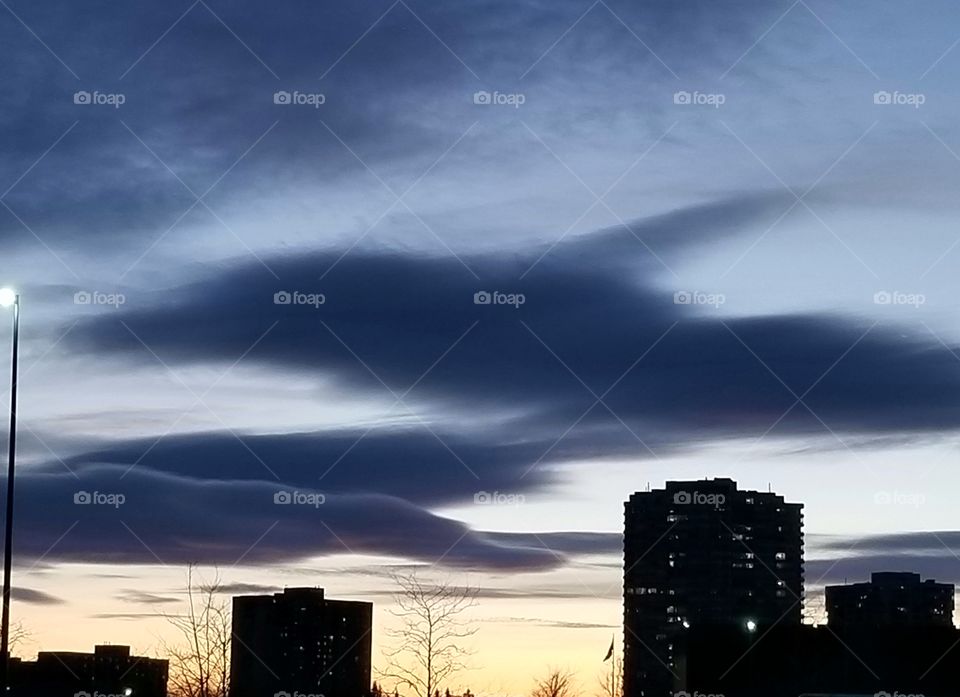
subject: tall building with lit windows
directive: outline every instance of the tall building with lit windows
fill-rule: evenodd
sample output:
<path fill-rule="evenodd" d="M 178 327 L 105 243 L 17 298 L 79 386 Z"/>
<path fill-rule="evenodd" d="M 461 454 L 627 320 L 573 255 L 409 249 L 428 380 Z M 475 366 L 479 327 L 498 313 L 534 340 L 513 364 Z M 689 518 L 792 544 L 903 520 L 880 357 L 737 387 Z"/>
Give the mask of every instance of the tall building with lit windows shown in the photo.
<path fill-rule="evenodd" d="M 666 697 L 681 688 L 678 645 L 692 626 L 737 627 L 747 634 L 761 635 L 768 627 L 801 625 L 803 584 L 803 524 L 802 503 L 787 503 L 779 494 L 739 490 L 732 479 L 667 482 L 664 489 L 634 493 L 625 504 L 624 569 L 624 697 Z"/>
<path fill-rule="evenodd" d="M 321 588 L 289 588 L 280 594 L 234 597 L 231 657 L 231 697 L 260 697 L 286 694 L 325 695 L 333 697 L 365 697 L 369 694 L 371 675 L 372 603 L 326 599 Z"/>

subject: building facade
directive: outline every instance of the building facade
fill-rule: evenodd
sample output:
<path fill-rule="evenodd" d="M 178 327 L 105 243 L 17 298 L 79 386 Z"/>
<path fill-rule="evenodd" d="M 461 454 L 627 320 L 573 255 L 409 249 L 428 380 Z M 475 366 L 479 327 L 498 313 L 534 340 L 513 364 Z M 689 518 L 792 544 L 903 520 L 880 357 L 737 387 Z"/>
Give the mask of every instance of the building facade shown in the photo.
<path fill-rule="evenodd" d="M 372 603 L 326 599 L 322 588 L 292 588 L 273 595 L 241 596 L 233 598 L 233 635 L 231 651 L 231 697 L 258 697 L 281 694 L 323 695 L 341 697 L 366 697 L 371 686 Z"/>
<path fill-rule="evenodd" d="M 694 626 L 731 627 L 748 635 L 759 634 L 774 625 L 800 626 L 802 615 L 803 575 L 803 527 L 802 504 L 786 502 L 781 495 L 739 490 L 732 479 L 667 482 L 664 489 L 634 493 L 625 504 L 624 565 L 624 697 L 667 697 L 679 688 L 678 650 L 686 632 Z"/>
<path fill-rule="evenodd" d="M 849 630 L 888 627 L 953 627 L 953 621 L 955 588 L 953 584 L 939 583 L 930 579 L 921 582 L 920 574 L 905 572 L 874 572 L 869 582 L 825 587 L 825 598 L 829 628 L 841 632 Z"/>
<path fill-rule="evenodd" d="M 129 646 L 98 645 L 92 653 L 68 652 L 39 652 L 36 661 L 25 661 L 15 658 L 10 659 L 11 694 L 15 697 L 80 697 L 98 695 L 149 697 L 166 697 L 168 666 L 167 660 L 131 656 Z"/>

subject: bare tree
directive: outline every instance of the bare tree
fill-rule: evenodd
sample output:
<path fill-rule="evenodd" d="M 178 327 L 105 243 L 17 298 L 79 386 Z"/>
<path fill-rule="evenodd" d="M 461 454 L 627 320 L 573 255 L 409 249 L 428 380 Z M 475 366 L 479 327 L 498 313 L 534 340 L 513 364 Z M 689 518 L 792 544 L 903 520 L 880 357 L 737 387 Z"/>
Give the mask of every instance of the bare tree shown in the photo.
<path fill-rule="evenodd" d="M 623 661 L 619 658 L 614 658 L 614 663 L 611 669 L 606 670 L 598 676 L 598 681 L 600 685 L 600 689 L 599 693 L 600 697 L 622 697 L 623 673 Z"/>
<path fill-rule="evenodd" d="M 229 601 L 221 596 L 221 583 L 218 573 L 211 584 L 195 585 L 194 566 L 190 565 L 187 572 L 187 609 L 185 614 L 167 616 L 167 620 L 179 636 L 175 643 L 165 643 L 163 649 L 170 662 L 169 675 L 169 694 L 173 697 L 227 697 L 229 690 L 229 661 L 231 638 L 231 622 Z"/>
<path fill-rule="evenodd" d="M 577 693 L 574 683 L 573 674 L 567 671 L 552 668 L 547 676 L 536 681 L 531 697 L 574 697 Z"/>
<path fill-rule="evenodd" d="M 393 647 L 384 651 L 388 664 L 380 677 L 396 686 L 410 689 L 420 697 L 431 697 L 449 682 L 452 676 L 466 668 L 465 662 L 471 651 L 462 644 L 478 631 L 463 615 L 477 604 L 477 590 L 469 587 L 458 587 L 446 583 L 424 584 L 414 575 L 405 576 L 395 575 L 394 579 L 400 589 L 395 597 L 396 609 L 390 611 L 400 621 L 400 627 L 386 630 L 385 634 L 393 641 Z"/>
<path fill-rule="evenodd" d="M 10 626 L 10 636 L 8 644 L 8 649 L 11 654 L 20 645 L 29 640 L 32 635 L 30 631 L 26 629 L 21 620 Z"/>

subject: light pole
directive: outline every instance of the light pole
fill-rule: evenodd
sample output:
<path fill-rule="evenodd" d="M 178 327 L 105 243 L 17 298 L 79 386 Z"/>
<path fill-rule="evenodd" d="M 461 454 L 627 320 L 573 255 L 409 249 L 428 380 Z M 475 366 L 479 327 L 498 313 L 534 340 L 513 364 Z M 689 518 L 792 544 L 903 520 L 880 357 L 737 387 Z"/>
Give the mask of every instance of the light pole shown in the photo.
<path fill-rule="evenodd" d="M 0 289 L 0 306 L 13 308 L 12 358 L 11 367 L 10 423 L 8 445 L 8 460 L 4 554 L 2 609 L 0 645 L 0 686 L 5 696 L 10 690 L 9 672 L 9 637 L 12 555 L 12 538 L 16 433 L 19 320 L 19 295 L 9 288 Z"/>

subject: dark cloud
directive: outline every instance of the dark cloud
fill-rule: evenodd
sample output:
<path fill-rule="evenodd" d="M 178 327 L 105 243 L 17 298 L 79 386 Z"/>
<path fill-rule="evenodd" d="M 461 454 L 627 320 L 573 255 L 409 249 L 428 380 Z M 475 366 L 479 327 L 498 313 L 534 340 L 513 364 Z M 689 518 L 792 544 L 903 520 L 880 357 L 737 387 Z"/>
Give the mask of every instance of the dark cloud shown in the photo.
<path fill-rule="evenodd" d="M 270 594 L 280 592 L 281 589 L 277 586 L 237 582 L 239 583 L 225 583 L 217 586 L 218 592 L 228 595 L 257 595 Z"/>
<path fill-rule="evenodd" d="M 402 191 L 476 121 L 492 118 L 471 104 L 476 89 L 521 90 L 528 94 L 526 117 L 551 128 L 557 99 L 583 115 L 584 128 L 603 120 L 595 105 L 602 98 L 607 114 L 633 110 L 653 122 L 667 104 L 640 90 L 612 89 L 611 81 L 675 88 L 675 79 L 660 60 L 686 75 L 732 62 L 782 10 L 752 2 L 721 10 L 709 3 L 647 3 L 643 8 L 624 2 L 595 6 L 578 31 L 566 33 L 587 8 L 573 0 L 551 4 L 492 2 L 447 4 L 381 1 L 347 6 L 324 6 L 302 1 L 284 4 L 207 2 L 185 7 L 70 3 L 58 0 L 39 9 L 21 1 L 10 6 L 31 30 L 12 19 L 0 26 L 0 55 L 13 69 L 0 100 L 0 132 L 8 145 L 0 170 L 0 193 L 13 186 L 5 200 L 16 215 L 0 207 L 0 233 L 14 244 L 37 244 L 18 216 L 60 255 L 100 255 L 104 249 L 140 254 L 146 244 L 158 241 L 195 199 L 177 178 L 198 194 L 205 192 L 270 129 L 266 137 L 211 195 L 209 202 L 218 212 L 236 210 L 255 200 L 268 218 L 291 214 L 286 201 L 268 199 L 297 190 L 316 198 L 349 176 L 368 188 L 370 200 L 386 193 L 320 121 L 324 121 L 366 162 Z M 280 108 L 272 102 L 276 90 L 324 93 L 323 108 Z M 119 108 L 73 104 L 75 91 L 122 94 L 126 102 Z M 515 139 L 498 137 L 469 145 L 475 159 L 516 148 Z M 210 226 L 223 233 L 217 221 L 201 207 L 178 225 Z M 659 135 L 667 124 L 648 129 Z M 274 229 L 278 244 L 285 232 Z"/>
<path fill-rule="evenodd" d="M 60 560 L 185 563 L 193 561 L 264 564 L 351 551 L 466 567 L 530 570 L 554 567 L 567 555 L 617 552 L 619 535 L 489 535 L 428 512 L 424 507 L 468 503 L 481 491 L 533 496 L 561 480 L 557 464 L 577 459 L 665 454 L 697 442 L 763 434 L 775 423 L 777 435 L 845 434 L 882 435 L 953 429 L 960 423 L 960 372 L 954 356 L 932 338 L 867 324 L 855 318 L 818 314 L 722 318 L 715 310 L 676 304 L 660 261 L 686 248 L 776 215 L 784 201 L 781 194 L 753 194 L 721 200 L 512 256 L 486 254 L 461 259 L 481 277 L 475 280 L 460 261 L 357 248 L 348 254 L 318 252 L 270 259 L 279 281 L 254 262 L 211 268 L 203 280 L 144 299 L 129 309 L 84 319 L 63 341 L 70 349 L 137 368 L 161 361 L 168 365 L 248 363 L 291 374 L 326 378 L 339 389 L 379 396 L 389 404 L 397 394 L 419 413 L 456 416 L 428 429 L 420 426 L 270 435 L 207 433 L 108 443 L 65 460 L 80 482 L 55 462 L 26 479 L 24 496 L 35 496 L 37 516 L 18 543 L 39 555 L 79 518 L 80 522 L 53 554 Z M 79 490 L 126 492 L 129 503 L 119 509 L 71 506 L 71 496 Z M 271 501 L 275 491 L 292 488 L 329 497 L 323 507 L 277 507 Z M 474 304 L 475 292 L 523 293 L 527 301 L 518 308 Z M 275 303 L 275 293 L 323 293 L 327 301 L 318 307 Z M 801 394 L 815 415 L 794 401 Z M 63 501 L 51 509 L 41 501 Z"/>
<path fill-rule="evenodd" d="M 435 515 L 402 499 L 376 494 L 325 495 L 314 489 L 302 489 L 261 481 L 195 479 L 138 468 L 104 465 L 89 468 L 78 474 L 24 474 L 18 483 L 22 531 L 17 537 L 18 558 L 23 564 L 37 558 L 90 563 L 187 564 L 191 563 L 264 565 L 346 553 L 393 556 L 459 568 L 516 571 L 548 570 L 566 562 L 558 551 L 528 544 L 525 538 L 513 540 L 507 535 L 490 536 L 451 519 Z M 552 545 L 561 549 L 565 543 L 557 538 Z M 580 544 L 581 535 L 574 535 L 574 547 Z"/>
<path fill-rule="evenodd" d="M 124 602 L 148 605 L 157 605 L 170 604 L 180 602 L 177 598 L 169 597 L 132 589 L 125 589 L 114 595 L 116 598 Z"/>
<path fill-rule="evenodd" d="M 547 442 L 494 444 L 475 435 L 441 432 L 436 435 L 421 428 L 365 432 L 361 430 L 299 434 L 245 435 L 241 439 L 226 433 L 207 433 L 119 442 L 64 460 L 71 469 L 79 472 L 102 463 L 141 467 L 199 479 L 216 480 L 272 480 L 276 483 L 341 494 L 378 492 L 423 504 L 472 503 L 474 494 L 482 490 L 508 489 L 517 494 L 544 486 L 550 480 L 545 470 L 520 479 L 517 475 L 550 446 Z M 51 463 L 49 471 L 63 471 L 61 462 Z"/>
<path fill-rule="evenodd" d="M 272 101 L 277 90 L 327 93 L 322 118 L 366 156 L 375 149 L 384 163 L 402 158 L 437 157 L 448 144 L 446 134 L 426 125 L 432 105 L 424 101 L 420 120 L 410 94 L 418 80 L 431 80 L 436 88 L 462 77 L 464 69 L 435 42 L 413 16 L 398 10 L 381 23 L 381 37 L 370 37 L 381 53 L 358 49 L 352 61 L 368 61 L 362 81 L 347 62 L 322 85 L 318 78 L 349 46 L 388 6 L 330 11 L 303 3 L 288 13 L 255 2 L 243 12 L 213 3 L 197 5 L 170 29 L 186 8 L 101 8 L 106 21 L 90 22 L 97 9 L 64 3 L 38 16 L 28 8 L 19 8 L 26 23 L 44 35 L 64 66 L 16 22 L 4 23 L 0 35 L 19 63 L 17 82 L 4 92 L 1 128 L 12 148 L 2 167 L 3 190 L 17 182 L 5 202 L 59 251 L 100 250 L 107 241 L 115 249 L 129 245 L 139 249 L 165 231 L 194 200 L 177 177 L 198 194 L 207 191 L 277 120 L 281 122 L 210 202 L 220 208 L 239 204 L 265 181 L 281 184 L 331 181 L 345 171 L 363 172 L 362 168 L 321 123 L 317 109 L 281 108 Z M 125 103 L 119 108 L 73 104 L 77 90 L 124 95 Z M 11 214 L 3 209 L 0 224 L 12 240 L 34 241 Z M 62 135 L 62 140 L 37 164 L 37 160 Z M 431 157 L 428 145 L 446 143 Z M 36 163 L 30 176 L 17 179 Z M 216 222 L 206 213 L 203 223 Z"/>
<path fill-rule="evenodd" d="M 244 360 L 284 371 L 329 376 L 344 389 L 359 390 L 390 401 L 416 382 L 416 387 L 405 399 L 414 408 L 462 415 L 457 424 L 260 435 L 217 433 L 152 437 L 88 448 L 65 461 L 72 470 L 105 463 L 141 466 L 191 477 L 210 479 L 269 479 L 334 493 L 377 492 L 425 505 L 469 502 L 478 491 L 532 494 L 559 480 L 559 472 L 536 463 L 639 452 L 664 454 L 684 445 L 675 434 L 686 415 L 654 433 L 636 422 L 672 417 L 649 408 L 661 396 L 651 393 L 643 404 L 623 395 L 650 378 L 636 370 L 608 400 L 632 427 L 587 410 L 594 398 L 563 365 L 562 359 L 599 394 L 680 317 L 669 293 L 649 287 L 662 267 L 652 254 L 668 256 L 707 239 L 709 230 L 721 235 L 775 215 L 784 202 L 782 194 L 756 193 L 683 209 L 557 246 L 533 270 L 528 281 L 515 280 L 544 249 L 509 259 L 492 255 L 468 260 L 484 277 L 477 283 L 456 260 L 356 251 L 337 262 L 338 255 L 322 253 L 270 261 L 283 275 L 280 283 L 258 265 L 215 270 L 210 279 L 137 303 L 141 310 L 86 320 L 73 328 L 65 341 L 75 348 L 140 363 L 157 353 L 166 364 Z M 527 293 L 527 303 L 520 310 L 473 305 L 474 293 L 482 289 Z M 319 309 L 274 304 L 274 294 L 284 291 L 323 292 L 327 302 Z M 559 321 L 566 333 L 547 338 Z M 557 440 L 582 415 L 582 424 Z M 58 461 L 50 471 L 63 471 Z"/>
<path fill-rule="evenodd" d="M 828 537 L 817 543 L 821 549 L 835 551 L 853 551 L 861 553 L 921 552 L 931 554 L 947 552 L 960 546 L 960 531 L 924 531 L 883 534 L 852 538 L 842 536 Z"/>
<path fill-rule="evenodd" d="M 960 531 L 944 531 L 930 530 L 855 537 L 840 536 L 819 538 L 816 544 L 816 558 L 806 561 L 806 581 L 818 585 L 868 581 L 872 572 L 889 571 L 907 571 L 921 574 L 922 578 L 931 578 L 941 582 L 960 583 L 960 561 L 955 550 L 960 549 Z"/>
<path fill-rule="evenodd" d="M 604 555 L 621 554 L 623 550 L 622 541 L 624 537 L 619 533 L 581 532 L 547 532 L 543 533 L 487 533 L 492 539 L 501 539 L 505 543 L 516 544 L 520 543 L 533 548 L 539 547 L 549 549 L 564 555 Z"/>
<path fill-rule="evenodd" d="M 805 576 L 808 587 L 815 589 L 822 586 L 869 581 L 871 574 L 877 572 L 912 572 L 941 582 L 960 583 L 960 563 L 955 552 L 960 544 L 960 531 L 927 530 L 873 535 L 834 535 L 812 534 L 806 536 L 806 551 Z"/>
<path fill-rule="evenodd" d="M 918 573 L 925 579 L 932 579 L 946 583 L 960 584 L 960 563 L 951 552 L 943 550 L 938 554 L 920 554 L 905 552 L 882 554 L 869 554 L 845 556 L 839 561 L 832 559 L 813 559 L 806 562 L 806 582 L 812 585 L 833 585 L 869 581 L 872 573 L 885 571 L 892 572 L 909 572 Z"/>
<path fill-rule="evenodd" d="M 30 604 L 43 605 L 61 605 L 67 601 L 42 591 L 26 588 L 12 587 L 11 594 L 14 600 Z"/>
<path fill-rule="evenodd" d="M 158 355 L 166 364 L 231 363 L 242 355 L 247 363 L 330 378 L 342 388 L 391 399 L 412 388 L 405 401 L 421 409 L 440 408 L 459 414 L 486 442 L 537 442 L 555 438 L 583 415 L 554 457 L 638 450 L 633 434 L 663 448 L 697 439 L 760 435 L 776 423 L 776 434 L 840 433 L 867 435 L 940 430 L 960 426 L 960 367 L 952 353 L 927 333 L 871 324 L 855 317 L 815 314 L 725 317 L 713 309 L 675 303 L 673 288 L 664 287 L 660 266 L 635 236 L 649 228 L 664 254 L 685 243 L 680 229 L 706 227 L 709 211 L 718 217 L 717 227 L 769 215 L 770 201 L 739 200 L 631 226 L 632 233 L 619 229 L 560 245 L 520 280 L 541 250 L 514 257 L 471 257 L 463 260 L 481 276 L 476 281 L 457 260 L 355 250 L 337 262 L 338 254 L 319 253 L 272 259 L 279 282 L 254 262 L 218 272 L 203 281 L 167 292 L 154 304 L 86 320 L 67 337 L 75 349 L 153 365 Z M 518 308 L 474 304 L 474 293 L 485 290 L 524 294 L 526 302 Z M 324 293 L 327 302 L 319 307 L 274 304 L 275 292 Z M 488 426 L 492 417 L 514 415 L 506 425 Z M 801 394 L 807 407 L 794 403 Z"/>
<path fill-rule="evenodd" d="M 167 525 L 149 526 L 163 557 L 186 562 L 203 552 L 225 562 L 254 541 L 236 537 L 260 535 L 276 518 L 276 508 L 252 505 L 235 521 L 231 495 L 261 496 L 282 485 L 330 495 L 320 517 L 302 509 L 284 519 L 284 545 L 259 544 L 246 556 L 249 563 L 310 556 L 347 548 L 430 561 L 454 546 L 444 563 L 532 569 L 551 565 L 549 549 L 571 554 L 610 553 L 620 548 L 618 536 L 488 536 L 425 512 L 420 506 L 467 503 L 480 491 L 533 496 L 561 480 L 563 461 L 663 454 L 700 442 L 772 433 L 807 438 L 812 435 L 901 436 L 960 426 L 960 370 L 953 355 L 929 335 L 871 325 L 857 318 L 820 314 L 723 318 L 716 310 L 675 303 L 659 260 L 691 245 L 703 245 L 708 231 L 729 232 L 776 214 L 781 196 L 759 194 L 728 199 L 564 242 L 553 249 L 524 277 L 544 247 L 517 256 L 487 255 L 462 259 L 481 276 L 478 282 L 459 261 L 360 249 L 347 255 L 316 253 L 270 259 L 280 282 L 255 263 L 212 269 L 205 280 L 167 291 L 128 310 L 83 320 L 65 340 L 73 349 L 136 367 L 153 365 L 158 357 L 167 365 L 248 363 L 295 375 L 322 377 L 339 389 L 393 400 L 397 394 L 417 413 L 450 415 L 429 429 L 419 426 L 272 435 L 207 433 L 112 443 L 71 457 L 66 464 L 85 477 L 120 471 L 137 462 L 137 491 L 154 476 L 174 502 L 171 510 L 201 502 L 173 494 L 177 486 L 212 493 L 204 504 L 217 515 L 194 520 L 198 513 L 188 508 Z M 525 294 L 520 308 L 474 304 L 474 293 L 483 290 Z M 318 307 L 275 303 L 276 292 L 324 293 L 326 302 Z M 111 543 L 117 559 L 146 558 L 144 547 L 130 536 Z M 154 491 L 139 511 L 163 504 Z M 229 541 L 223 549 L 204 550 L 220 536 Z M 62 472 L 56 462 L 45 471 Z"/>

